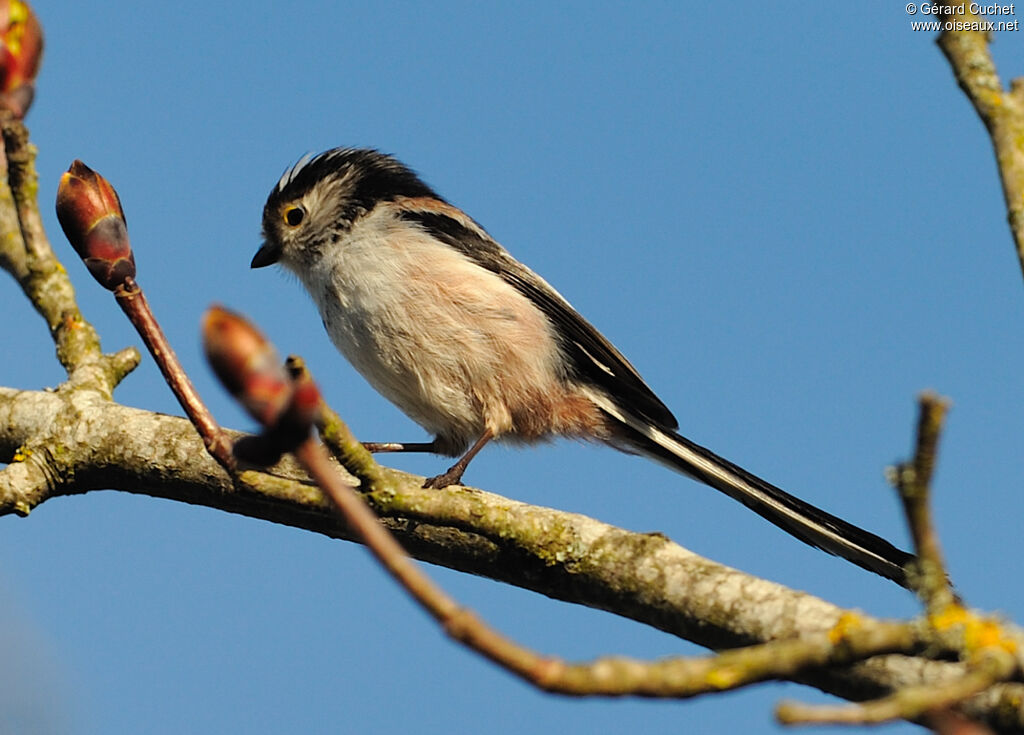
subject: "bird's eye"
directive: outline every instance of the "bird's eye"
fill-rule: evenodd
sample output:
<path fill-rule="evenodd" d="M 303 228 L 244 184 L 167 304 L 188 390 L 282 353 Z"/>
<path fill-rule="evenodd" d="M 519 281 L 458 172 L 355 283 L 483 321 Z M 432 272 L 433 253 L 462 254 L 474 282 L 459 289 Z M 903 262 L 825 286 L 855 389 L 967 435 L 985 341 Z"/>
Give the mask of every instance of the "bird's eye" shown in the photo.
<path fill-rule="evenodd" d="M 283 218 L 286 224 L 292 227 L 295 227 L 302 223 L 305 215 L 305 212 L 303 208 L 299 206 L 290 206 L 283 211 Z"/>

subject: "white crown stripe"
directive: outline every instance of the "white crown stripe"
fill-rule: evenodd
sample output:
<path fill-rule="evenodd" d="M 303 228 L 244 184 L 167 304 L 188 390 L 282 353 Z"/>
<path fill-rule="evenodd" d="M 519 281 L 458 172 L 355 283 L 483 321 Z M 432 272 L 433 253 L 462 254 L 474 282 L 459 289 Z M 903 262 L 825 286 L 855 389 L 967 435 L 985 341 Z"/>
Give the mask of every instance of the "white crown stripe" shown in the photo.
<path fill-rule="evenodd" d="M 292 166 L 284 172 L 277 185 L 277 191 L 280 192 L 291 183 L 295 180 L 298 175 L 309 165 L 329 160 L 335 158 L 343 158 L 357 149 L 350 148 L 336 148 L 317 154 L 307 153 Z"/>
<path fill-rule="evenodd" d="M 282 191 L 287 185 L 293 181 L 297 174 L 313 160 L 314 154 L 310 152 L 304 155 L 293 165 L 284 172 L 277 185 L 277 191 Z"/>

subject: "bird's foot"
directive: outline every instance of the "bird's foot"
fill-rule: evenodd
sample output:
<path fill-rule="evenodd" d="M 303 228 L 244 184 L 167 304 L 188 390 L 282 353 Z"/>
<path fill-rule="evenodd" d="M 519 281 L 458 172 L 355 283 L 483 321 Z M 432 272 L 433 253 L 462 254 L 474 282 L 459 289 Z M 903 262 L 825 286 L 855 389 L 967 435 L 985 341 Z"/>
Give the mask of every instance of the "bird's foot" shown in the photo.
<path fill-rule="evenodd" d="M 437 476 L 426 479 L 421 487 L 426 488 L 442 489 L 452 485 L 457 485 L 461 483 L 464 467 L 461 467 L 457 464 L 447 471 Z"/>

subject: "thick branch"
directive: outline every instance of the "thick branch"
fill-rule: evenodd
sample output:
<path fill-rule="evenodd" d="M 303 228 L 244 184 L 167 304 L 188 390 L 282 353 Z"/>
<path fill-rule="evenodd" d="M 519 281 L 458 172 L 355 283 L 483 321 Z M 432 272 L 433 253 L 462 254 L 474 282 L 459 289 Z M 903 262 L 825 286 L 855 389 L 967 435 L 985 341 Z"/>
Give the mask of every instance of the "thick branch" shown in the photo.
<path fill-rule="evenodd" d="M 388 470 L 391 491 L 369 497 L 386 524 L 414 557 L 635 619 L 712 648 L 723 648 L 831 630 L 845 611 L 817 598 L 738 572 L 695 555 L 661 535 L 631 533 L 580 515 L 532 506 L 473 489 L 423 490 L 421 479 Z M 242 472 L 237 488 L 209 456 L 187 420 L 117 405 L 88 390 L 64 394 L 0 388 L 0 457 L 10 459 L 22 445 L 57 447 L 60 451 L 20 457 L 49 485 L 24 498 L 21 485 L 0 479 L 0 513 L 25 512 L 50 497 L 108 488 L 193 503 L 349 539 L 318 491 L 291 464 L 278 465 L 273 477 L 252 471 Z M 886 655 L 845 670 L 807 674 L 798 680 L 854 700 L 883 694 L 901 686 L 949 680 L 963 670 L 959 665 Z M 1024 701 L 1024 687 L 1005 688 L 1000 713 L 1020 726 L 1024 725 L 1022 706 L 1005 704 Z M 997 694 L 990 692 L 974 706 L 991 718 Z"/>
<path fill-rule="evenodd" d="M 37 312 L 45 319 L 56 346 L 57 356 L 73 385 L 87 385 L 102 392 L 108 397 L 121 379 L 137 365 L 140 358 L 138 351 L 132 347 L 110 355 L 102 354 L 99 337 L 90 323 L 84 319 L 78 307 L 73 286 L 63 266 L 55 256 L 43 229 L 37 202 L 38 182 L 34 164 L 36 151 L 28 139 L 28 132 L 24 125 L 0 114 L 0 121 L 5 145 L 0 154 L 0 267 L 11 273 Z"/>

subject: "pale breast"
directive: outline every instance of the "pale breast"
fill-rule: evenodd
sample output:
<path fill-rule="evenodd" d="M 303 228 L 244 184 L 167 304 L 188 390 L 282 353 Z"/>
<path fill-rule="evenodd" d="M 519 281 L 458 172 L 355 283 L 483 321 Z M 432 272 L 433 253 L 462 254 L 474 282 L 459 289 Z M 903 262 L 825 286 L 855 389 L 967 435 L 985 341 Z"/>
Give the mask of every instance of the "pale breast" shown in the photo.
<path fill-rule="evenodd" d="M 332 340 L 349 361 L 380 392 L 429 431 L 462 445 L 476 439 L 487 427 L 497 434 L 523 434 L 532 439 L 551 431 L 552 397 L 565 396 L 568 389 L 559 370 L 560 357 L 556 338 L 546 317 L 512 286 L 444 244 L 390 220 L 370 216 L 355 228 L 336 259 L 312 270 L 306 285 L 317 303 Z"/>

